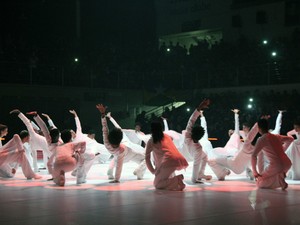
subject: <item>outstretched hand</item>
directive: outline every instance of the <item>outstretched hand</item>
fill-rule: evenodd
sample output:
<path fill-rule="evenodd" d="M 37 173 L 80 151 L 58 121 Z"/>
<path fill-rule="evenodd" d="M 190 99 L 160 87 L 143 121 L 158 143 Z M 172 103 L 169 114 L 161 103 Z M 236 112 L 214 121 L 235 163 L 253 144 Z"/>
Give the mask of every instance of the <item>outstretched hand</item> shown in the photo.
<path fill-rule="evenodd" d="M 19 109 L 15 109 L 11 111 L 10 110 L 10 114 L 19 114 L 20 112 L 20 110 Z"/>
<path fill-rule="evenodd" d="M 51 117 L 47 114 L 43 113 L 41 115 L 45 117 L 49 120 L 50 118 Z"/>
<path fill-rule="evenodd" d="M 76 117 L 77 115 L 76 111 L 74 110 L 70 110 L 68 111 Z"/>
<path fill-rule="evenodd" d="M 105 115 L 106 109 L 107 107 L 102 104 L 97 104 L 96 107 L 102 115 Z"/>
<path fill-rule="evenodd" d="M 110 119 L 111 117 L 111 112 L 108 112 L 106 115 L 106 117 Z"/>
<path fill-rule="evenodd" d="M 25 113 L 28 115 L 37 116 L 37 111 L 32 111 L 30 112 Z"/>
<path fill-rule="evenodd" d="M 203 109 L 208 108 L 209 104 L 210 104 L 210 100 L 208 99 L 204 99 L 199 105 L 197 108 L 198 112 L 199 111 Z"/>
<path fill-rule="evenodd" d="M 239 109 L 232 109 L 231 111 L 235 113 L 235 114 L 239 113 Z"/>

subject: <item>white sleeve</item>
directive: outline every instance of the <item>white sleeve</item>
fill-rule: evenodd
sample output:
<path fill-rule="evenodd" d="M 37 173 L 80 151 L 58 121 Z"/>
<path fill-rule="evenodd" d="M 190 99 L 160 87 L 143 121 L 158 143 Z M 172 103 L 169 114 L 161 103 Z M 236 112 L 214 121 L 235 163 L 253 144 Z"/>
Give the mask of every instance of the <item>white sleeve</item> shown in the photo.
<path fill-rule="evenodd" d="M 164 129 L 164 131 L 168 131 L 169 129 L 168 124 L 166 119 L 163 119 Z"/>
<path fill-rule="evenodd" d="M 282 114 L 283 113 L 279 112 L 277 117 L 276 120 L 275 128 L 274 129 L 271 133 L 274 134 L 280 134 L 281 125 L 282 121 Z"/>

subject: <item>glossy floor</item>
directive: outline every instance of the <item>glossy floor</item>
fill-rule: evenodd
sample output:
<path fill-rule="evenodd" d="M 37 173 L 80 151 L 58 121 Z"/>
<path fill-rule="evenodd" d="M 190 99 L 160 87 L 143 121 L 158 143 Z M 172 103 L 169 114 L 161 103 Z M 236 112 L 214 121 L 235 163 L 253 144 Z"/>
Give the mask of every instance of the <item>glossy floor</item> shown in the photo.
<path fill-rule="evenodd" d="M 129 225 L 160 224 L 199 224 L 203 225 L 210 224 L 258 225 L 275 224 L 285 225 L 294 224 L 300 224 L 300 182 L 288 181 L 289 185 L 287 191 L 275 190 L 257 190 L 253 181 L 246 178 L 244 174 L 238 175 L 232 174 L 224 181 L 213 180 L 204 184 L 193 185 L 189 180 L 191 173 L 191 166 L 185 171 L 179 171 L 184 174 L 187 187 L 183 192 L 176 192 L 155 190 L 152 185 L 153 176 L 147 171 L 144 180 L 137 180 L 133 174 L 134 164 L 128 163 L 123 166 L 122 182 L 118 184 L 109 184 L 106 175 L 107 164 L 98 164 L 93 166 L 90 172 L 88 182 L 77 186 L 75 178 L 66 173 L 67 181 L 65 187 L 57 187 L 50 181 L 46 180 L 51 177 L 44 171 L 39 172 L 44 176 L 41 180 L 26 180 L 19 168 L 15 178 L 11 179 L 0 179 L 0 216 L 0 224 L 11 225 L 21 224 L 26 225 L 41 225 L 45 224 L 60 225 L 121 224 Z M 213 174 L 208 166 L 206 174 Z"/>

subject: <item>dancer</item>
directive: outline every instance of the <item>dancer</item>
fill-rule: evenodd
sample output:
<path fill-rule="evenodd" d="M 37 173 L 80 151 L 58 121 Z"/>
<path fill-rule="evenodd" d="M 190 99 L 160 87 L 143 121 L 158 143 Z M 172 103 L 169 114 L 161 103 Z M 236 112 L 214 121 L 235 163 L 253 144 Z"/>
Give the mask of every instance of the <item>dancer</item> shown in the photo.
<path fill-rule="evenodd" d="M 163 128 L 161 123 L 157 122 L 152 122 L 151 126 L 151 130 L 152 136 L 148 142 L 146 146 L 146 163 L 148 168 L 151 173 L 155 175 L 154 185 L 156 189 L 163 189 L 175 191 L 181 191 L 185 188 L 185 184 L 183 182 L 184 178 L 182 174 L 175 176 L 175 171 L 185 169 L 188 165 L 186 160 L 176 148 L 171 138 L 167 135 L 163 133 Z M 150 158 L 153 151 L 155 169 L 153 166 Z"/>
<path fill-rule="evenodd" d="M 224 147 L 220 147 L 214 148 L 213 152 L 215 156 L 215 157 L 226 156 L 228 157 L 236 155 L 241 146 L 240 134 L 239 127 L 239 110 L 237 109 L 233 109 L 232 112 L 234 112 L 235 128 L 234 130 L 229 129 L 228 133 L 230 137 L 228 141 Z M 246 139 L 249 131 L 248 129 L 246 134 L 246 130 L 245 128 L 245 131 L 243 131 L 244 139 Z"/>
<path fill-rule="evenodd" d="M 209 159 L 212 154 L 213 156 L 213 147 L 211 143 L 208 138 L 208 131 L 206 119 L 204 115 L 204 111 L 202 110 L 200 110 L 200 124 L 202 128 L 203 126 L 204 131 L 205 131 L 203 136 L 199 141 L 204 151 L 208 156 Z"/>
<path fill-rule="evenodd" d="M 104 144 L 107 149 L 114 157 L 114 162 L 116 166 L 115 175 L 114 177 L 109 174 L 109 178 L 114 179 L 109 183 L 119 183 L 121 175 L 123 163 L 130 161 L 134 161 L 140 165 L 135 169 L 134 173 L 137 177 L 137 179 L 142 179 L 144 175 L 146 169 L 145 160 L 145 156 L 143 153 L 137 152 L 132 149 L 121 142 L 123 138 L 123 134 L 121 128 L 114 128 L 109 132 L 105 113 L 107 108 L 101 104 L 97 104 L 96 107 L 101 114 L 101 118 Z"/>
<path fill-rule="evenodd" d="M 16 172 L 16 170 L 18 166 L 11 167 L 11 164 L 20 165 L 22 169 L 24 176 L 28 179 L 41 179 L 42 177 L 34 173 L 34 171 L 32 170 L 28 160 L 26 156 L 22 141 L 21 140 L 19 136 L 20 135 L 15 134 L 12 139 L 0 148 L 0 175 L 1 177 L 10 178 L 14 176 Z"/>
<path fill-rule="evenodd" d="M 87 175 L 92 166 L 97 155 L 101 155 L 100 152 L 96 152 L 97 149 L 95 148 L 96 146 L 91 138 L 90 138 L 85 134 L 82 133 L 82 130 L 80 121 L 78 116 L 75 110 L 69 110 L 70 113 L 74 115 L 74 117 L 76 125 L 76 133 L 72 130 L 70 130 L 72 134 L 72 142 L 76 143 L 77 142 L 86 142 L 86 149 L 82 156 L 84 158 L 84 162 L 82 170 L 83 174 L 82 177 L 83 177 L 80 182 L 85 183 Z M 77 172 L 77 167 L 72 173 L 73 176 L 76 176 Z M 78 164 L 78 165 L 82 166 L 79 164 Z"/>
<path fill-rule="evenodd" d="M 71 142 L 72 136 L 71 130 L 65 130 L 61 132 L 61 137 L 64 143 L 57 146 L 53 149 L 53 153 L 50 158 L 48 162 L 48 167 L 49 171 L 53 178 L 54 183 L 60 186 L 65 186 L 65 173 L 73 170 L 77 167 L 77 184 L 82 184 L 84 179 L 83 175 L 82 168 L 84 162 L 84 158 L 82 155 L 86 148 L 86 142 L 81 142 L 75 143 Z"/>
<path fill-rule="evenodd" d="M 251 129 L 248 134 L 243 144 L 235 156 L 231 157 L 227 157 L 226 155 L 218 157 L 214 159 L 210 159 L 208 163 L 217 177 L 219 181 L 224 181 L 226 176 L 230 175 L 230 170 L 237 174 L 240 174 L 245 171 L 248 167 L 250 163 L 251 157 L 251 155 L 254 149 L 254 146 L 250 143 L 253 141 L 257 134 L 258 130 L 257 124 L 255 124 Z"/>
<path fill-rule="evenodd" d="M 285 181 L 286 174 L 291 166 L 291 162 L 287 155 L 284 152 L 294 139 L 288 136 L 276 135 L 272 134 L 268 132 L 268 122 L 266 118 L 258 120 L 258 131 L 262 135 L 258 140 L 255 146 L 254 150 L 252 154 L 252 168 L 254 176 L 256 179 L 256 183 L 257 187 L 262 188 L 276 188 L 281 187 L 283 191 L 289 186 Z M 265 170 L 260 173 L 258 173 L 256 168 L 257 164 L 257 156 L 260 151 L 263 151 L 269 162 L 268 166 Z"/>
<path fill-rule="evenodd" d="M 195 110 L 189 119 L 188 123 L 187 124 L 185 136 L 184 140 L 183 151 L 185 154 L 184 156 L 188 159 L 192 159 L 193 161 L 193 170 L 192 177 L 191 179 L 193 183 L 204 183 L 200 180 L 202 179 L 209 180 L 213 177 L 210 175 L 205 175 L 204 173 L 207 162 L 207 155 L 202 149 L 202 147 L 199 141 L 203 136 L 205 131 L 204 130 L 202 126 L 198 125 L 194 126 L 195 122 L 199 116 L 200 114 L 200 110 L 207 108 L 210 102 L 209 99 L 204 99 Z"/>
<path fill-rule="evenodd" d="M 37 133 L 29 119 L 18 109 L 15 109 L 10 112 L 10 114 L 16 114 L 22 121 L 25 125 L 28 131 L 30 136 L 29 143 L 32 153 L 33 161 L 33 167 L 35 172 L 38 172 L 37 155 L 37 151 L 39 150 L 43 152 L 43 155 L 44 167 L 46 167 L 49 156 L 50 158 L 51 152 L 49 152 L 47 143 L 46 138 L 42 135 Z"/>
<path fill-rule="evenodd" d="M 296 138 L 291 144 L 286 151 L 286 153 L 290 159 L 292 163 L 291 169 L 288 171 L 288 175 L 287 178 L 289 179 L 296 180 L 300 180 L 300 162 L 299 164 L 300 154 L 300 118 L 297 118 L 294 122 L 294 130 L 289 131 L 287 134 L 288 136 L 293 137 L 294 134 L 296 137 Z"/>

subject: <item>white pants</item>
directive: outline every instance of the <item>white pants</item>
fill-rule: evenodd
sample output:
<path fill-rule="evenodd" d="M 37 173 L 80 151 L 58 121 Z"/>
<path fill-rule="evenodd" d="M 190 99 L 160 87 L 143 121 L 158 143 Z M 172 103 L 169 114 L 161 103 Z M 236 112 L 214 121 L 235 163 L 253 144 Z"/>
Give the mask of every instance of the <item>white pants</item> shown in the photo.
<path fill-rule="evenodd" d="M 136 162 L 138 165 L 134 172 L 136 173 L 134 174 L 139 174 L 140 177 L 137 178 L 142 178 L 146 170 L 146 167 L 145 158 L 144 154 L 133 152 L 135 151 L 128 150 L 121 153 L 114 154 L 114 158 L 112 160 L 109 165 L 109 169 L 108 169 L 107 173 L 109 176 L 113 176 L 113 171 L 115 166 L 116 167 L 115 176 L 115 180 L 117 180 L 119 181 L 121 175 L 123 164 L 124 163 L 131 161 Z"/>

